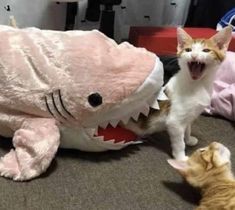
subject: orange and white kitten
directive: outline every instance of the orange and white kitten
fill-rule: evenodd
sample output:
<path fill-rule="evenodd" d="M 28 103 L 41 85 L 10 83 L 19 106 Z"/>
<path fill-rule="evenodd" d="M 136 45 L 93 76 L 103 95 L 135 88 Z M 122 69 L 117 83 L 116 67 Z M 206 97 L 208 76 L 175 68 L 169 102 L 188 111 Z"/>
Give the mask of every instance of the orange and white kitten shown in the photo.
<path fill-rule="evenodd" d="M 199 205 L 196 210 L 235 210 L 235 180 L 231 170 L 230 151 L 223 145 L 217 142 L 213 142 L 207 147 L 196 150 L 188 159 L 187 161 L 180 161 L 173 159 L 167 162 L 180 173 L 185 179 L 189 184 L 200 189 L 202 194 L 202 198 Z"/>
<path fill-rule="evenodd" d="M 185 152 L 185 143 L 188 145 L 196 145 L 198 141 L 195 137 L 191 136 L 191 123 L 201 114 L 205 107 L 210 104 L 213 82 L 215 74 L 224 57 L 231 39 L 232 29 L 231 27 L 226 27 L 217 33 L 209 39 L 194 39 L 181 28 L 177 28 L 177 33 L 178 45 L 177 49 L 178 61 L 180 67 L 180 71 L 170 79 L 164 88 L 170 100 L 160 103 L 160 111 L 151 110 L 148 117 L 141 116 L 137 121 L 131 120 L 125 127 L 140 135 L 152 134 L 159 131 L 166 130 L 168 131 L 170 137 L 173 157 L 179 160 L 183 160 L 187 159 Z"/>

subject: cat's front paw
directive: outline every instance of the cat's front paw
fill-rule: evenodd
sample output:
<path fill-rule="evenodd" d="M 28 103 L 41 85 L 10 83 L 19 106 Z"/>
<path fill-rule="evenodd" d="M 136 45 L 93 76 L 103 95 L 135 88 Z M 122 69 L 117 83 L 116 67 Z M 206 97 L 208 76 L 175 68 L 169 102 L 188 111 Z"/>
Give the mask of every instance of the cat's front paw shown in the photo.
<path fill-rule="evenodd" d="M 196 137 L 192 136 L 190 136 L 189 139 L 187 139 L 185 143 L 187 143 L 185 144 L 189 146 L 193 146 L 197 145 L 198 141 L 198 139 Z"/>
<path fill-rule="evenodd" d="M 181 153 L 175 154 L 173 153 L 174 160 L 175 159 L 181 161 L 187 161 L 188 160 L 188 156 L 186 156 L 186 155 L 182 153 L 181 155 Z"/>
<path fill-rule="evenodd" d="M 175 158 L 178 160 L 183 161 L 187 161 L 188 160 L 188 156 L 182 156 L 184 157 Z"/>

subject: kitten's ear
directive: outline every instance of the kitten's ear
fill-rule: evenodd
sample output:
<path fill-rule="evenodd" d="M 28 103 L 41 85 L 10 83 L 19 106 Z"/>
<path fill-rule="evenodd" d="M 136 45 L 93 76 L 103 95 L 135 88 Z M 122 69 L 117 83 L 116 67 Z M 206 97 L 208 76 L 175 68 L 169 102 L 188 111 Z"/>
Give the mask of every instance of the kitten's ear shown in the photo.
<path fill-rule="evenodd" d="M 226 51 L 228 47 L 232 37 L 232 26 L 228 26 L 224 28 L 218 32 L 213 36 L 209 39 L 211 40 L 217 45 L 220 50 Z"/>
<path fill-rule="evenodd" d="M 185 44 L 193 39 L 192 38 L 185 30 L 184 30 L 180 27 L 178 27 L 177 30 L 177 38 L 178 44 L 177 48 L 179 52 L 182 48 L 184 48 Z"/>
<path fill-rule="evenodd" d="M 168 159 L 167 162 L 181 174 L 184 175 L 189 168 L 189 166 L 187 162 L 188 161 L 181 161 L 173 159 Z"/>

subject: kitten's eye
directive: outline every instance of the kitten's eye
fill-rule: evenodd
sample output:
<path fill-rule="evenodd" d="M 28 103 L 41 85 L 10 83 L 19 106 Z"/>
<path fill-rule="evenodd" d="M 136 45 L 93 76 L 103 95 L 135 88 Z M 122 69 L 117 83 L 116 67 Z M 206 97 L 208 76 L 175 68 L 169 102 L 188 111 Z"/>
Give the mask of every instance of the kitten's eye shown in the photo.
<path fill-rule="evenodd" d="M 202 153 L 206 151 L 206 149 L 202 148 L 198 150 Z"/>
<path fill-rule="evenodd" d="M 190 48 L 185 48 L 186 53 L 187 52 L 191 52 L 193 50 Z"/>
<path fill-rule="evenodd" d="M 206 52 L 207 53 L 211 51 L 210 49 L 206 48 L 202 50 L 204 51 L 202 52 Z"/>
<path fill-rule="evenodd" d="M 88 96 L 88 100 L 89 104 L 93 107 L 96 107 L 102 104 L 102 96 L 98 93 L 93 93 Z"/>

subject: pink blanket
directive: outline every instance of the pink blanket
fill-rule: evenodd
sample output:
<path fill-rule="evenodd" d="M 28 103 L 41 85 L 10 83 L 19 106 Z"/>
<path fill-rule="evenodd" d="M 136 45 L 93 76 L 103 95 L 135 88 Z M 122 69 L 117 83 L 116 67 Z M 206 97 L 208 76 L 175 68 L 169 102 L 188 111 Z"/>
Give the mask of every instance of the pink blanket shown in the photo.
<path fill-rule="evenodd" d="M 219 115 L 224 117 L 230 120 L 235 121 L 235 52 L 227 52 L 227 55 L 219 70 L 218 70 L 214 84 L 212 97 L 211 104 L 206 110 L 206 113 L 213 115 Z"/>

